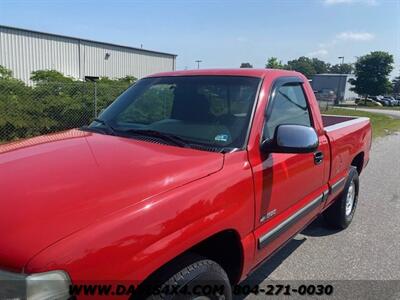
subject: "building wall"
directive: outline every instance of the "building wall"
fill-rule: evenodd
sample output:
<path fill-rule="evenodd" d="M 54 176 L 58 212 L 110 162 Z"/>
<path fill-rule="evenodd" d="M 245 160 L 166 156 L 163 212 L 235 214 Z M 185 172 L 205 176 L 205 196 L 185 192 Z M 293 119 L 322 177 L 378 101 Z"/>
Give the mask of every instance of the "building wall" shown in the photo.
<path fill-rule="evenodd" d="M 0 26 L 0 65 L 12 70 L 15 77 L 24 81 L 30 83 L 31 72 L 38 70 L 53 69 L 59 71 L 68 76 L 83 80 L 87 76 L 118 78 L 130 75 L 140 78 L 153 73 L 167 71 L 175 70 L 175 56 L 166 54 L 120 46 L 97 42 L 74 38 L 65 37 L 49 34 L 11 28 Z M 106 53 L 110 54 L 106 59 Z"/>
<path fill-rule="evenodd" d="M 31 32 L 11 29 L 0 27 L 0 65 L 12 70 L 15 77 L 26 82 L 30 81 L 31 72 L 37 70 L 50 69 L 54 69 L 74 78 L 79 78 L 79 49 L 77 41 L 69 39 Z"/>
<path fill-rule="evenodd" d="M 345 95 L 344 97 L 346 101 L 350 100 L 354 100 L 360 96 L 356 93 L 350 90 L 353 86 L 348 82 L 351 78 L 355 79 L 355 76 L 353 75 L 348 75 L 347 77 L 345 89 Z"/>
<path fill-rule="evenodd" d="M 331 90 L 339 97 L 340 101 L 354 100 L 358 95 L 350 90 L 351 86 L 348 80 L 354 76 L 347 74 L 318 74 L 313 76 L 311 84 L 314 91 L 319 92 L 323 90 Z"/>
<path fill-rule="evenodd" d="M 167 56 L 166 55 L 151 53 L 144 54 L 139 51 L 132 50 L 117 46 L 104 45 L 83 41 L 81 44 L 81 59 L 84 70 L 85 76 L 95 76 L 115 78 L 123 77 L 127 75 L 133 75 L 138 78 L 140 78 L 153 73 L 174 70 L 174 60 Z M 110 56 L 106 60 L 106 54 L 107 52 Z"/>

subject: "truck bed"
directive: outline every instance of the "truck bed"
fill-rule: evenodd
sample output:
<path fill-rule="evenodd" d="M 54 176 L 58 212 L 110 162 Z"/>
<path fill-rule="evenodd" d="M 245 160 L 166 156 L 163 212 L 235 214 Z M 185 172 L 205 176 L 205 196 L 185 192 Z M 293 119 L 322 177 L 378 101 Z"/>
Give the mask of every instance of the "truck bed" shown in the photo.
<path fill-rule="evenodd" d="M 332 115 L 322 115 L 322 117 L 323 125 L 326 130 L 330 130 L 347 126 L 357 123 L 361 122 L 369 120 L 367 119 L 369 118 L 359 117 L 348 116 Z"/>
<path fill-rule="evenodd" d="M 331 152 L 331 163 L 329 183 L 332 186 L 343 178 L 347 174 L 349 165 L 351 165 L 351 160 L 360 154 L 365 165 L 369 159 L 369 149 L 371 145 L 371 126 L 368 117 L 362 117 L 330 115 L 322 115 L 322 120 L 326 135 L 329 140 Z"/>

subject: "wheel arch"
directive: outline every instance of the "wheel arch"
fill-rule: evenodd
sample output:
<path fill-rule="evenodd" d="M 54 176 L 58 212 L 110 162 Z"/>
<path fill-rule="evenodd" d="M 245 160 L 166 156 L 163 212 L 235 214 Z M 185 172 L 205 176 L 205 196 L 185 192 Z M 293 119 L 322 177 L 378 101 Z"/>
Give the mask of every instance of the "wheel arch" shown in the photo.
<path fill-rule="evenodd" d="M 149 275 L 139 286 L 144 286 L 150 282 L 155 278 L 158 278 L 160 273 L 177 263 L 181 263 L 182 259 L 189 254 L 193 254 L 203 258 L 212 260 L 219 264 L 224 269 L 228 276 L 231 283 L 234 284 L 239 282 L 242 273 L 244 256 L 242 243 L 239 235 L 237 231 L 233 229 L 226 229 L 210 236 L 183 252 L 164 264 Z"/>
<path fill-rule="evenodd" d="M 360 152 L 354 157 L 351 163 L 351 167 L 352 166 L 356 167 L 358 174 L 361 174 L 362 171 L 364 166 L 364 152 Z"/>

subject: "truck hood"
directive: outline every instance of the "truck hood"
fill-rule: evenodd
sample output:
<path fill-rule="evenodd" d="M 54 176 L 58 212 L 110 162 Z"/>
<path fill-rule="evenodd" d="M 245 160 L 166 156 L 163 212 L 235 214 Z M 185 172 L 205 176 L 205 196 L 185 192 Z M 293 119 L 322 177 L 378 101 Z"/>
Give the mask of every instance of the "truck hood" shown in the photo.
<path fill-rule="evenodd" d="M 223 167 L 223 154 L 171 146 L 118 137 L 73 130 L 63 133 L 48 135 L 0 146 L 0 267 L 13 270 L 22 270 L 25 264 L 36 254 L 50 245 L 113 212 L 153 196 L 178 187 L 218 171 Z"/>

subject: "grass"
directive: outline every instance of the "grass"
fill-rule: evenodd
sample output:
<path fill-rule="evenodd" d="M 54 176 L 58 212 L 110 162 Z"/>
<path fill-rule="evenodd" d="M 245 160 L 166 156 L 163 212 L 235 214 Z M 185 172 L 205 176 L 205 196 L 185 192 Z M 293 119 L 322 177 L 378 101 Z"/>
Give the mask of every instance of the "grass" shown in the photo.
<path fill-rule="evenodd" d="M 367 106 L 369 107 L 363 106 L 358 106 L 356 107 L 363 108 L 373 109 L 390 110 L 400 110 L 400 106 L 392 106 L 394 107 L 388 106 Z"/>
<path fill-rule="evenodd" d="M 338 105 L 338 107 L 343 106 L 343 107 L 352 108 L 356 108 L 354 107 L 361 108 L 373 109 L 390 110 L 400 110 L 400 106 L 380 106 L 366 105 L 368 106 L 360 105 Z"/>
<path fill-rule="evenodd" d="M 400 119 L 394 119 L 393 117 L 381 114 L 374 113 L 355 110 L 344 109 L 336 108 L 330 108 L 330 109 L 322 111 L 322 114 L 340 115 L 355 116 L 368 117 L 371 121 L 373 133 L 373 138 L 389 135 L 395 132 L 400 131 Z"/>

